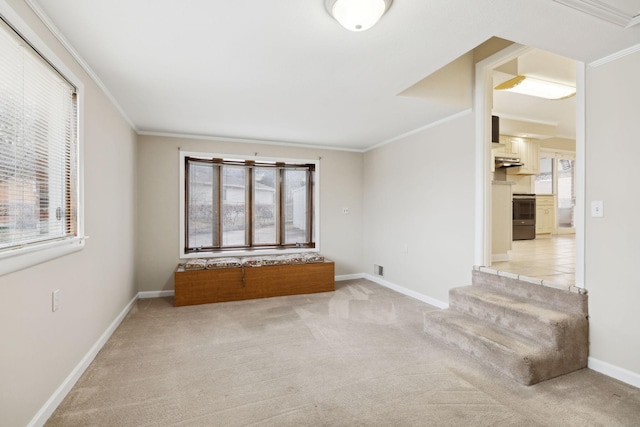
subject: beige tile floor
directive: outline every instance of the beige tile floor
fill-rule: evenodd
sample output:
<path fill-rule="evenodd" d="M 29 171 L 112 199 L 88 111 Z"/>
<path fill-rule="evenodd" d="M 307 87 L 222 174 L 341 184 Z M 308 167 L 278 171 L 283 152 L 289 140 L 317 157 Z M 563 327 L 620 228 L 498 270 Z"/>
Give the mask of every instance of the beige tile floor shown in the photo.
<path fill-rule="evenodd" d="M 567 235 L 557 235 L 529 240 L 513 241 L 509 261 L 493 262 L 490 268 L 549 281 L 561 285 L 575 285 L 575 235 L 569 234 Z"/>

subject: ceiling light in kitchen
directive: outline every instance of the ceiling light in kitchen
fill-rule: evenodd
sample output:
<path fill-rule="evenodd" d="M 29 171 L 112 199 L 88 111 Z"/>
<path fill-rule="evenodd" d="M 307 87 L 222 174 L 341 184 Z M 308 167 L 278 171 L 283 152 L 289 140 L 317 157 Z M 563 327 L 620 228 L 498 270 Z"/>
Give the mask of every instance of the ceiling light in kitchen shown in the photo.
<path fill-rule="evenodd" d="M 527 76 L 521 75 L 500 84 L 495 87 L 496 90 L 505 90 L 511 92 L 533 96 L 554 100 L 566 98 L 575 95 L 577 89 L 573 86 L 544 80 Z"/>
<path fill-rule="evenodd" d="M 336 19 L 342 26 L 351 31 L 364 31 L 374 26 L 389 8 L 393 0 L 325 0 L 325 5 L 330 15 Z"/>

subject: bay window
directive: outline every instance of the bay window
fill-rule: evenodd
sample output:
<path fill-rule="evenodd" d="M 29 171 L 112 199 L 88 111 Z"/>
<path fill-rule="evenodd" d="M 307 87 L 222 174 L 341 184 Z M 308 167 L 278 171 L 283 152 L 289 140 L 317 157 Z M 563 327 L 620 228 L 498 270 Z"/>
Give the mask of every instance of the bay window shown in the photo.
<path fill-rule="evenodd" d="M 316 182 L 317 162 L 263 159 L 239 159 L 183 154 L 181 158 L 183 178 L 181 255 L 212 253 L 210 254 L 261 250 L 312 249 L 316 247 L 315 234 L 317 199 Z"/>

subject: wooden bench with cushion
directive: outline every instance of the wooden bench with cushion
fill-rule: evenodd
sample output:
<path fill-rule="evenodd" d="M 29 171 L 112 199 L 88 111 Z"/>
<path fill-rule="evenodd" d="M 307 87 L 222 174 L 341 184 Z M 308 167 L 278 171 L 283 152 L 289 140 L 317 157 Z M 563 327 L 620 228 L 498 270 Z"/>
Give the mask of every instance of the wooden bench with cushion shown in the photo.
<path fill-rule="evenodd" d="M 194 259 L 179 265 L 174 274 L 175 291 L 174 306 L 181 306 L 301 294 L 335 291 L 335 272 L 334 263 L 315 253 L 255 257 L 230 257 L 224 258 Z"/>

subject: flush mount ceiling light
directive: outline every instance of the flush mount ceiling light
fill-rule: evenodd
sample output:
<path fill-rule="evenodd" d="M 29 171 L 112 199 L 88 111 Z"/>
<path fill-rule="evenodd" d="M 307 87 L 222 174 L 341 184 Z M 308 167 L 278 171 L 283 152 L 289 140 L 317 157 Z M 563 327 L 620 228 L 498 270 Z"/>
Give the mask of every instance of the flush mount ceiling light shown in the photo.
<path fill-rule="evenodd" d="M 497 90 L 502 90 L 554 100 L 566 98 L 573 96 L 576 92 L 576 88 L 569 85 L 553 82 L 527 76 L 521 75 L 500 84 L 494 88 Z"/>
<path fill-rule="evenodd" d="M 336 19 L 342 26 L 351 31 L 364 31 L 375 25 L 378 21 L 390 7 L 392 0 L 325 0 L 325 6 L 330 15 Z"/>

